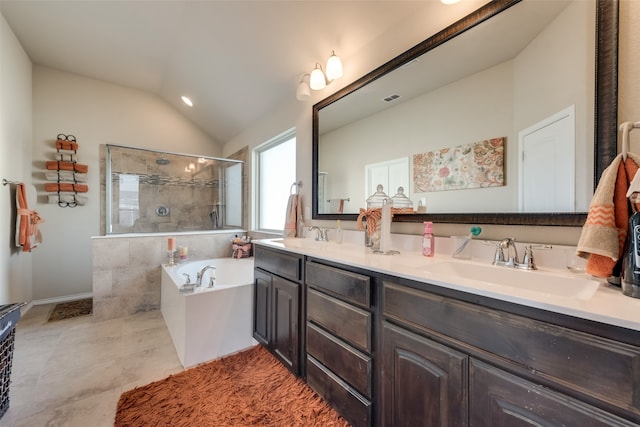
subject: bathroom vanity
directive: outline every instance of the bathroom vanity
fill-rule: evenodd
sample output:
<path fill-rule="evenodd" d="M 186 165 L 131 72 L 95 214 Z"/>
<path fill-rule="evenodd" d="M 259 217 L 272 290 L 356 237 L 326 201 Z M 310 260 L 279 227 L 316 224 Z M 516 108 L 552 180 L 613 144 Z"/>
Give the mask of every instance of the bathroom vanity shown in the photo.
<path fill-rule="evenodd" d="M 256 241 L 255 266 L 254 336 L 355 426 L 401 426 L 418 425 L 493 426 L 497 425 L 638 426 L 640 418 L 640 301 L 623 296 L 620 291 L 598 283 L 595 288 L 573 294 L 545 290 L 543 281 L 554 282 L 558 286 L 593 286 L 589 278 L 582 282 L 545 272 L 520 272 L 526 288 L 495 286 L 486 280 L 469 279 L 450 271 L 451 258 L 443 255 L 428 260 L 416 253 L 404 253 L 400 256 L 380 256 L 361 246 L 299 239 Z M 539 280 L 541 293 L 527 287 Z M 474 268 L 474 261 L 460 263 Z"/>
<path fill-rule="evenodd" d="M 270 250 L 262 246 L 255 246 L 254 251 L 254 289 L 253 336 L 262 345 L 268 349 L 286 366 L 296 375 L 301 375 L 300 364 L 300 349 L 303 348 L 299 328 L 301 312 L 300 303 L 303 274 L 303 256 L 288 252 Z"/>

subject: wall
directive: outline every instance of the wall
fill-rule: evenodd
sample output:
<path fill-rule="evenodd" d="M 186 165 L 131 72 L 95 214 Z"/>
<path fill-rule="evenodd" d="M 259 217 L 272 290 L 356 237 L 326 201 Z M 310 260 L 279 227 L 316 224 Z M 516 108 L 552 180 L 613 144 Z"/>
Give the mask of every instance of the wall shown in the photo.
<path fill-rule="evenodd" d="M 32 99 L 31 79 L 32 75 L 32 64 L 4 17 L 0 15 L 0 175 L 0 179 L 22 181 L 26 184 L 31 184 Z M 32 270 L 33 253 L 24 253 L 15 247 L 15 224 L 16 220 L 15 203 L 16 185 L 7 185 L 0 188 L 0 305 L 17 302 L 31 302 L 33 293 Z"/>
<path fill-rule="evenodd" d="M 159 98 L 144 92 L 47 68 L 35 66 L 33 76 L 33 141 L 32 146 L 33 166 L 31 174 L 39 194 L 39 211 L 45 220 L 41 227 L 44 242 L 33 254 L 33 299 L 44 300 L 92 292 L 92 276 L 91 236 L 100 236 L 99 145 L 108 143 L 207 156 L 221 156 L 221 147 L 198 128 Z M 55 138 L 58 133 L 75 135 L 79 144 L 78 157 L 80 163 L 89 165 L 88 183 L 89 188 L 87 205 L 74 208 L 61 208 L 56 205 L 46 204 L 46 195 L 43 191 L 45 161 L 52 160 Z"/>

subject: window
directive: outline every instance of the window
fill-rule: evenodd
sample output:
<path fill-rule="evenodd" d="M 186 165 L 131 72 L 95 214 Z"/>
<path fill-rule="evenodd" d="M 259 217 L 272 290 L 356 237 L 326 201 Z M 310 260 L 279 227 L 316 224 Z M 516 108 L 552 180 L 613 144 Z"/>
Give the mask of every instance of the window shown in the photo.
<path fill-rule="evenodd" d="M 291 186 L 296 180 L 296 144 L 295 129 L 292 129 L 257 147 L 254 152 L 256 200 L 254 212 L 256 217 L 256 230 L 279 232 L 284 230 L 286 211 Z"/>

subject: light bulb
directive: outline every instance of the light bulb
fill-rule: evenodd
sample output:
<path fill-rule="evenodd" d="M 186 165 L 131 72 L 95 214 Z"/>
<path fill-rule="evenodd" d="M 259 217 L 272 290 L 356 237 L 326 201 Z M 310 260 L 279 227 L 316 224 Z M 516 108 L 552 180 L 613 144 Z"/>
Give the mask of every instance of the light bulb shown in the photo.
<path fill-rule="evenodd" d="M 316 66 L 310 75 L 310 85 L 311 89 L 316 90 L 320 90 L 326 87 L 326 79 L 320 65 L 316 63 Z"/>
<path fill-rule="evenodd" d="M 192 101 L 187 97 L 186 96 L 182 96 L 181 98 L 184 103 L 190 107 L 194 106 L 193 105 Z"/>
<path fill-rule="evenodd" d="M 342 64 L 340 58 L 336 55 L 334 51 L 332 51 L 331 55 L 327 62 L 326 69 L 326 74 L 328 81 L 332 81 L 342 77 L 343 73 L 343 69 Z"/>

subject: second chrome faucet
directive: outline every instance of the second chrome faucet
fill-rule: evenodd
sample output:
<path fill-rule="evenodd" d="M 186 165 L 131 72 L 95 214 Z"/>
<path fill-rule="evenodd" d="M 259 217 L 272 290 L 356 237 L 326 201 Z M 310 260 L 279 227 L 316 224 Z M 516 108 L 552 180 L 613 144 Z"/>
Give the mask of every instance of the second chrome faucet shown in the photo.
<path fill-rule="evenodd" d="M 316 230 L 316 236 L 315 240 L 318 241 L 328 241 L 327 231 L 329 231 L 327 229 L 323 229 L 317 226 L 311 226 L 307 229 L 310 231 Z"/>
<path fill-rule="evenodd" d="M 517 248 L 515 244 L 515 239 L 511 238 L 505 238 L 496 245 L 496 250 L 492 264 L 495 265 L 528 270 L 535 270 L 537 269 L 533 255 L 533 249 L 532 245 L 527 245 L 525 248 L 525 252 L 522 261 L 520 262 L 518 257 Z M 506 251 L 506 259 L 505 256 L 505 249 Z"/>

